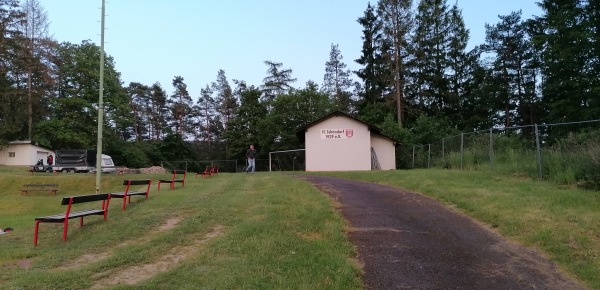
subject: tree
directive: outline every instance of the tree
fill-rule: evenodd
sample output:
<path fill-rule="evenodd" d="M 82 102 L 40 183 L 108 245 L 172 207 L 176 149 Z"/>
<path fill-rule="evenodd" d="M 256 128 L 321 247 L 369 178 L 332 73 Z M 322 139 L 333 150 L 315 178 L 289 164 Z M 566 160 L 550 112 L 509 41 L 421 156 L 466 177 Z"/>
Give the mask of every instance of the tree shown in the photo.
<path fill-rule="evenodd" d="M 26 45 L 23 58 L 25 60 L 27 69 L 27 103 L 28 129 L 27 131 L 28 139 L 32 140 L 34 116 L 43 116 L 43 110 L 40 106 L 48 103 L 43 100 L 50 85 L 50 79 L 48 76 L 49 65 L 48 56 L 48 48 L 53 42 L 48 39 L 48 21 L 46 12 L 40 4 L 38 0 L 25 0 L 21 6 L 25 14 L 25 22 L 21 23 L 19 28 L 26 40 Z"/>
<path fill-rule="evenodd" d="M 196 126 L 202 129 L 202 132 L 198 134 L 198 139 L 208 142 L 208 146 L 210 147 L 211 140 L 215 138 L 212 137 L 211 124 L 211 120 L 215 117 L 216 113 L 216 105 L 215 101 L 212 96 L 213 92 L 208 85 L 205 88 L 201 89 L 200 96 L 195 106 L 195 110 L 198 114 L 199 119 Z"/>
<path fill-rule="evenodd" d="M 499 16 L 501 21 L 495 25 L 486 24 L 486 42 L 481 47 L 483 51 L 493 54 L 489 68 L 494 76 L 497 89 L 495 95 L 498 112 L 497 119 L 504 120 L 503 125 L 508 127 L 513 123 L 513 119 L 526 119 L 530 121 L 536 121 L 530 116 L 523 117 L 523 113 L 530 114 L 534 104 L 537 103 L 535 69 L 530 65 L 533 60 L 533 46 L 528 37 L 525 24 L 521 19 L 521 11 L 505 16 Z"/>
<path fill-rule="evenodd" d="M 133 135 L 136 141 L 141 141 L 144 139 L 149 139 L 150 129 L 150 120 L 151 112 L 150 105 L 152 104 L 151 99 L 151 88 L 138 82 L 131 82 L 126 89 L 130 99 L 130 103 L 133 119 Z"/>
<path fill-rule="evenodd" d="M 22 33 L 18 28 L 25 22 L 25 14 L 18 7 L 18 1 L 14 0 L 0 0 L 0 102 L 3 106 L 0 106 L 0 144 L 20 138 L 23 134 L 23 124 L 27 124 L 27 105 L 25 97 L 26 93 L 23 87 L 23 82 L 20 77 L 25 68 L 22 57 L 25 46 L 26 47 Z"/>
<path fill-rule="evenodd" d="M 403 113 L 404 91 L 406 72 L 406 60 L 409 48 L 408 43 L 409 34 L 413 23 L 411 10 L 412 0 L 380 0 L 378 4 L 378 15 L 382 22 L 384 39 L 392 45 L 388 50 L 383 50 L 383 53 L 388 54 L 392 83 L 392 88 L 391 95 L 395 105 L 398 124 L 402 128 L 404 116 Z"/>
<path fill-rule="evenodd" d="M 226 134 L 226 138 L 228 141 L 228 147 L 227 158 L 243 158 L 246 150 L 249 144 L 259 144 L 259 128 L 262 121 L 266 118 L 267 110 L 265 104 L 260 102 L 260 98 L 262 94 L 261 90 L 253 86 L 248 87 L 244 81 L 238 81 L 235 94 L 239 95 L 240 105 L 237 110 L 235 118 L 230 121 Z"/>
<path fill-rule="evenodd" d="M 268 104 L 272 103 L 276 97 L 287 92 L 291 87 L 291 83 L 295 82 L 297 79 L 292 77 L 292 69 L 280 69 L 284 64 L 271 61 L 265 61 L 265 64 L 268 66 L 267 75 L 263 80 L 264 83 L 262 87 L 263 93 L 263 100 Z"/>
<path fill-rule="evenodd" d="M 272 109 L 264 120 L 260 123 L 259 134 L 259 142 L 261 150 L 267 150 L 271 151 L 280 150 L 287 150 L 300 147 L 299 141 L 295 134 L 295 130 L 321 117 L 332 111 L 333 106 L 330 102 L 328 95 L 319 91 L 318 85 L 311 81 L 309 81 L 304 89 L 291 89 L 287 94 L 279 95 L 272 104 Z"/>
<path fill-rule="evenodd" d="M 417 13 L 415 17 L 415 28 L 412 40 L 413 45 L 411 51 L 412 60 L 408 69 L 411 73 L 413 87 L 414 101 L 419 107 L 431 116 L 439 116 L 444 115 L 449 106 L 449 86 L 447 75 L 449 67 L 449 61 L 448 57 L 451 32 L 450 31 L 450 19 L 447 6 L 445 0 L 421 0 L 417 8 Z"/>
<path fill-rule="evenodd" d="M 98 94 L 99 86 L 99 68 L 100 48 L 86 40 L 78 45 L 67 43 L 61 44 L 58 51 L 58 80 L 56 80 L 58 96 L 52 101 L 50 114 L 50 118 L 39 123 L 34 137 L 42 144 L 56 148 L 92 148 L 96 143 L 95 133 L 97 129 Z M 108 55 L 105 59 L 104 95 L 105 117 L 103 126 L 107 127 L 106 135 L 115 133 L 117 128 L 122 128 L 131 123 L 131 119 L 128 98 L 126 92 L 121 85 L 120 74 L 116 71 L 113 58 Z"/>
<path fill-rule="evenodd" d="M 219 70 L 217 76 L 216 82 L 213 82 L 211 87 L 213 92 L 216 93 L 216 106 L 217 110 L 222 117 L 223 125 L 227 128 L 229 120 L 235 117 L 235 111 L 238 106 L 238 102 L 233 93 L 230 85 L 225 74 L 225 70 Z"/>
<path fill-rule="evenodd" d="M 175 76 L 172 83 L 175 90 L 168 101 L 170 105 L 171 121 L 171 125 L 174 129 L 174 133 L 182 136 L 183 139 L 188 133 L 193 133 L 192 116 L 192 111 L 193 101 L 187 90 L 187 86 L 184 82 L 184 78 L 180 76 Z"/>
<path fill-rule="evenodd" d="M 350 78 L 351 71 L 345 68 L 348 66 L 343 62 L 343 58 L 337 44 L 331 44 L 331 48 L 329 61 L 326 62 L 325 67 L 325 72 L 322 90 L 328 94 L 336 104 L 337 109 L 346 113 L 350 113 L 351 99 L 351 92 L 348 91 L 352 85 L 352 81 Z"/>
<path fill-rule="evenodd" d="M 598 88 L 593 86 L 598 83 L 598 71 L 593 70 L 593 64 L 598 62 L 598 58 L 593 60 L 598 51 L 598 43 L 594 43 L 594 39 L 598 39 L 598 32 L 589 20 L 594 18 L 597 22 L 598 12 L 593 8 L 598 8 L 597 1 L 563 0 L 544 0 L 537 3 L 546 15 L 536 19 L 542 29 L 534 38 L 538 45 L 543 47 L 543 66 L 542 71 L 544 80 L 542 84 L 543 101 L 549 112 L 544 121 L 549 122 L 560 122 L 586 120 L 600 117 L 599 106 Z"/>
<path fill-rule="evenodd" d="M 150 130 L 149 128 L 150 136 L 150 140 L 160 140 L 165 133 L 165 128 L 167 128 L 168 111 L 167 102 L 167 94 L 160 84 L 161 83 L 155 82 L 150 88 L 150 103 L 148 109 L 148 113 L 150 121 Z"/>

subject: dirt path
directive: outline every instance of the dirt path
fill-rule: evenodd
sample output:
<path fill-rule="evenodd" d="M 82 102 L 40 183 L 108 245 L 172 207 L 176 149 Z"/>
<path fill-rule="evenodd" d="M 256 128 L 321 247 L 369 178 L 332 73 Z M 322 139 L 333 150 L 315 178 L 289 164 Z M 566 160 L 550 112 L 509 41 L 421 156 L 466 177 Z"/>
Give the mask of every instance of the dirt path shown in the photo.
<path fill-rule="evenodd" d="M 394 188 L 376 184 L 330 177 L 312 176 L 302 176 L 301 178 L 313 184 L 339 202 L 341 212 L 351 227 L 349 238 L 357 247 L 358 257 L 363 264 L 364 275 L 363 280 L 367 289 L 586 289 L 560 272 L 555 265 L 535 251 L 520 246 L 506 240 L 492 231 L 461 214 L 447 209 L 431 198 Z"/>

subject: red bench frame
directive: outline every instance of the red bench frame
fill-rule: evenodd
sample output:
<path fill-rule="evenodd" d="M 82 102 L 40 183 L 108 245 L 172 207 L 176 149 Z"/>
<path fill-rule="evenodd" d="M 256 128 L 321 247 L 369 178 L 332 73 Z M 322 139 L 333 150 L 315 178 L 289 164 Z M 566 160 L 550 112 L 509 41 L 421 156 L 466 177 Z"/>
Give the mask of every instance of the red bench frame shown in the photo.
<path fill-rule="evenodd" d="M 61 205 L 67 205 L 65 213 L 51 216 L 39 217 L 35 218 L 34 241 L 34 246 L 37 246 L 39 229 L 39 224 L 43 222 L 52 223 L 63 223 L 64 225 L 63 233 L 62 237 L 63 241 L 67 241 L 68 225 L 69 219 L 80 218 L 80 227 L 83 226 L 83 217 L 93 215 L 102 215 L 106 222 L 108 211 L 108 207 L 110 200 L 110 194 L 107 193 L 103 194 L 98 194 L 64 197 L 61 202 Z M 71 212 L 72 205 L 79 203 L 93 202 L 96 201 L 102 201 L 102 205 L 101 209 L 94 209 Z"/>
<path fill-rule="evenodd" d="M 164 179 L 162 180 L 158 180 L 158 191 L 160 191 L 160 187 L 161 183 L 170 183 L 170 189 L 174 190 L 174 184 L 177 183 L 181 183 L 183 188 L 185 184 L 186 173 L 188 173 L 184 170 L 172 170 L 172 178 L 169 180 Z M 182 174 L 183 176 L 184 177 L 180 179 L 176 179 L 176 178 L 178 174 Z"/>
<path fill-rule="evenodd" d="M 123 198 L 122 211 L 126 211 L 126 204 L 131 202 L 131 196 L 139 196 L 144 195 L 146 200 L 148 198 L 152 180 L 148 179 L 143 180 L 124 180 L 122 184 L 126 186 L 125 192 L 120 192 L 110 193 L 111 198 Z M 129 191 L 132 185 L 147 185 L 146 190 L 144 191 Z"/>

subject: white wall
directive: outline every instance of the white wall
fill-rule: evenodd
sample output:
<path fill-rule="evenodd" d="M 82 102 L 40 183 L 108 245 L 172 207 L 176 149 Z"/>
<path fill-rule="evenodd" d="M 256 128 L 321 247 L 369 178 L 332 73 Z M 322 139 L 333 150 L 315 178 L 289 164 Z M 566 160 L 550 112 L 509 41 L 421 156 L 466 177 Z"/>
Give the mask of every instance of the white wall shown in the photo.
<path fill-rule="evenodd" d="M 52 151 L 35 145 L 29 144 L 11 144 L 7 146 L 0 148 L 0 165 L 17 166 L 21 166 L 34 165 L 41 156 L 45 156 L 49 154 L 54 154 Z M 9 152 L 14 152 L 16 157 L 9 157 Z M 44 158 L 44 164 L 46 164 L 46 159 Z"/>
<path fill-rule="evenodd" d="M 391 140 L 378 135 L 372 134 L 371 137 L 371 146 L 374 150 L 376 154 L 380 165 L 382 170 L 387 170 L 396 169 L 395 147 L 393 142 Z"/>
<path fill-rule="evenodd" d="M 333 116 L 312 126 L 305 132 L 306 164 L 306 171 L 344 171 L 371 170 L 370 147 L 370 132 L 365 124 L 349 118 L 345 116 Z M 352 137 L 341 136 L 342 138 L 323 139 L 322 130 L 329 129 L 353 129 Z"/>

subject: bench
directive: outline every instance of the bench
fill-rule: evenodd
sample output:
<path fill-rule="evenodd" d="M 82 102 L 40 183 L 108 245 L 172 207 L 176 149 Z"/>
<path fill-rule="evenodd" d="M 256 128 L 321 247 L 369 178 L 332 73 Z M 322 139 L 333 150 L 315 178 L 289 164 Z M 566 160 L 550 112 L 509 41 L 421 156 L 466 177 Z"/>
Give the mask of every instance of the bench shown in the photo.
<path fill-rule="evenodd" d="M 214 173 L 214 167 L 210 166 L 206 166 L 205 170 L 204 172 L 200 172 L 196 173 L 196 177 L 197 179 L 198 175 L 202 174 L 202 178 L 204 179 L 208 176 L 209 177 L 213 175 Z"/>
<path fill-rule="evenodd" d="M 123 183 L 126 187 L 124 192 L 120 192 L 110 193 L 111 198 L 123 198 L 122 210 L 125 211 L 126 209 L 126 204 L 131 202 L 131 196 L 144 196 L 147 200 L 151 184 L 151 179 L 146 179 L 144 180 L 124 180 Z M 147 185 L 144 191 L 130 191 L 131 187 L 138 185 Z"/>
<path fill-rule="evenodd" d="M 58 184 L 25 184 L 23 189 L 21 189 L 21 195 L 25 195 L 29 192 L 34 191 L 41 191 L 46 192 L 49 194 L 53 193 L 55 196 L 58 190 Z"/>
<path fill-rule="evenodd" d="M 174 184 L 177 183 L 181 183 L 183 188 L 184 187 L 186 175 L 186 171 L 184 170 L 173 170 L 172 173 L 172 178 L 169 180 L 164 179 L 160 180 L 158 180 L 158 191 L 160 191 L 160 187 L 161 183 L 170 183 L 170 188 L 174 190 Z M 177 178 L 178 175 L 182 175 L 182 177 L 178 179 Z"/>
<path fill-rule="evenodd" d="M 110 198 L 110 194 L 104 193 L 106 194 L 96 194 L 76 196 L 66 197 L 62 197 L 61 205 L 68 205 L 64 214 L 58 214 L 50 216 L 40 217 L 35 218 L 34 242 L 34 246 L 37 246 L 39 228 L 39 224 L 44 222 L 49 223 L 63 223 L 64 225 L 62 240 L 66 241 L 67 237 L 69 219 L 80 218 L 80 227 L 83 226 L 83 217 L 94 215 L 102 215 L 105 222 L 107 218 L 108 208 Z M 72 211 L 72 205 L 75 204 L 91 202 L 95 202 L 96 201 L 102 201 L 101 209 L 91 209 L 76 211 Z"/>

